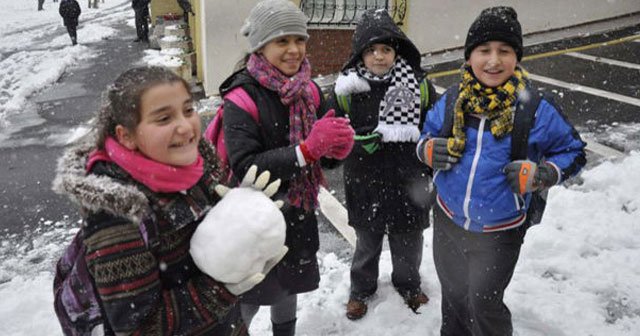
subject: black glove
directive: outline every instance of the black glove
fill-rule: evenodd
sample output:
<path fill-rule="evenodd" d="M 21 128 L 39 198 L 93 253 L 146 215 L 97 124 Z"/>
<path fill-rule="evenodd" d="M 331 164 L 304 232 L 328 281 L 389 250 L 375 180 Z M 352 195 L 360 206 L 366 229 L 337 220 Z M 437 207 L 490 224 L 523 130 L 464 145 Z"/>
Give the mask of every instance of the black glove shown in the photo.
<path fill-rule="evenodd" d="M 448 139 L 444 138 L 431 138 L 430 140 L 424 141 L 420 144 L 419 152 L 421 156 L 420 159 L 430 167 L 435 170 L 449 170 L 452 166 L 454 164 L 458 162 L 458 158 L 450 154 L 447 148 Z"/>
<path fill-rule="evenodd" d="M 507 180 L 513 192 L 521 194 L 529 193 L 541 189 L 550 187 L 556 184 L 558 180 L 558 173 L 556 169 L 548 163 L 543 163 L 539 165 L 532 161 L 528 160 L 517 160 L 511 162 L 505 166 L 504 171 L 507 176 Z"/>

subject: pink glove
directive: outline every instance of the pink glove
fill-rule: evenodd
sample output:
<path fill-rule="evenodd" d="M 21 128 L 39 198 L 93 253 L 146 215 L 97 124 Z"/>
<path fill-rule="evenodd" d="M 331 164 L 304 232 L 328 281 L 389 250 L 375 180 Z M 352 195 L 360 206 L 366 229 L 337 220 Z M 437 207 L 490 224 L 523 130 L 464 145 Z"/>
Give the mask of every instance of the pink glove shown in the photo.
<path fill-rule="evenodd" d="M 338 146 L 346 146 L 350 141 L 353 146 L 353 140 L 354 132 L 350 125 L 348 119 L 335 117 L 335 112 L 332 108 L 322 119 L 317 120 L 314 124 L 309 135 L 301 145 L 301 149 L 305 157 L 314 162 L 322 157 L 329 155 L 332 148 Z M 344 151 L 352 149 L 345 147 Z"/>
<path fill-rule="evenodd" d="M 327 155 L 329 157 L 341 160 L 345 159 L 350 153 L 354 145 L 354 138 L 352 135 L 344 144 L 334 146 L 334 147 L 330 148 L 330 149 Z"/>

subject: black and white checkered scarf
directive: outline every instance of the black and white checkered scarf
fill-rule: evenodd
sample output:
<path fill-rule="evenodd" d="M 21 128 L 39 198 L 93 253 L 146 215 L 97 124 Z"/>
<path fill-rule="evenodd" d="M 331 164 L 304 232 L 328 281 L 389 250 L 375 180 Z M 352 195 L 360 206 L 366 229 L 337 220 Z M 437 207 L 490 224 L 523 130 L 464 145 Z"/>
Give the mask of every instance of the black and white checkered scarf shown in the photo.
<path fill-rule="evenodd" d="M 378 76 L 368 71 L 365 66 L 361 63 L 356 66 L 357 74 L 370 81 L 380 81 L 391 80 L 390 84 L 386 91 L 384 99 L 380 102 L 378 125 L 374 131 L 380 133 L 383 137 L 383 142 L 417 142 L 420 135 L 420 84 L 416 78 L 413 69 L 404 58 L 398 57 L 389 72 L 381 76 Z"/>

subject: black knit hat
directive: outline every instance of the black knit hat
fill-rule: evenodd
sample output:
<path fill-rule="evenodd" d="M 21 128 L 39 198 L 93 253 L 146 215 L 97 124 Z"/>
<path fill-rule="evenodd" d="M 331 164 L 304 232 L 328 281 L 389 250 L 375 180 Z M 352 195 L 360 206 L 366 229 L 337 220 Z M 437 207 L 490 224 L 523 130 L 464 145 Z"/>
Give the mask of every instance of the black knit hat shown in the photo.
<path fill-rule="evenodd" d="M 485 8 L 471 25 L 469 29 L 465 43 L 465 50 L 464 52 L 465 60 L 468 60 L 473 49 L 480 44 L 489 41 L 502 41 L 507 43 L 512 46 L 516 53 L 518 62 L 522 59 L 523 49 L 522 33 L 521 26 L 517 19 L 517 12 L 511 7 L 501 6 Z"/>

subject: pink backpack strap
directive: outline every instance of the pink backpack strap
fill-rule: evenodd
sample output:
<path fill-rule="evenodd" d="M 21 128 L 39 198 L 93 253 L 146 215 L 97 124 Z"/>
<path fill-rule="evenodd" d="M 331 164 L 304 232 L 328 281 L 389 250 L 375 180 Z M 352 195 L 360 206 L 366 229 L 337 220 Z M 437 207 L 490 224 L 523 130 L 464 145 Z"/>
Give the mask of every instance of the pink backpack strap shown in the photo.
<path fill-rule="evenodd" d="M 253 100 L 245 90 L 241 87 L 236 87 L 224 95 L 224 99 L 227 99 L 231 101 L 239 107 L 249 113 L 257 123 L 259 121 L 258 112 L 258 108 Z"/>
<path fill-rule="evenodd" d="M 228 99 L 230 100 L 239 107 L 249 113 L 256 122 L 259 122 L 258 111 L 257 107 L 254 101 L 242 87 L 236 87 L 224 95 L 223 99 Z M 218 109 L 214 118 L 209 124 L 204 133 L 204 138 L 215 144 L 215 139 L 218 133 L 220 133 L 222 128 L 223 104 Z"/>

